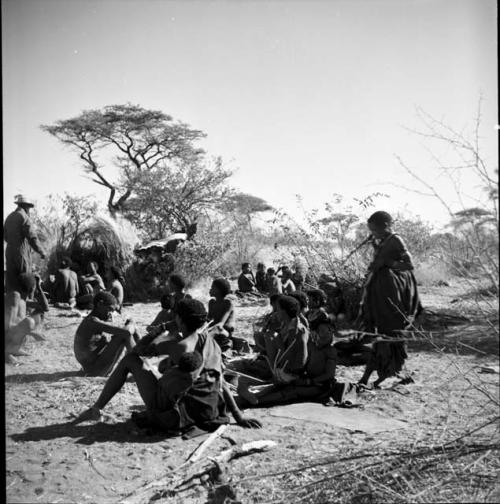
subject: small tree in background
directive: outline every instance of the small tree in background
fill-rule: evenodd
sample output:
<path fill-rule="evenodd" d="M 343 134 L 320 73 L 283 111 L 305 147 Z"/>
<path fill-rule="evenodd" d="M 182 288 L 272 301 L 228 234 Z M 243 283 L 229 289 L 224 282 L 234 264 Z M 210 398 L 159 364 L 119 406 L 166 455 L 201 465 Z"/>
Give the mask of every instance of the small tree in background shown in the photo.
<path fill-rule="evenodd" d="M 498 243 L 499 222 L 498 217 L 498 167 L 489 167 L 481 153 L 480 132 L 482 99 L 478 104 L 477 114 L 469 133 L 458 131 L 442 121 L 435 118 L 421 109 L 417 109 L 417 116 L 423 126 L 420 130 L 409 130 L 427 141 L 426 147 L 438 171 L 446 175 L 455 191 L 456 196 L 462 208 L 457 211 L 432 184 L 423 179 L 398 156 L 397 160 L 406 171 L 421 187 L 417 192 L 437 199 L 450 214 L 450 227 L 455 237 L 451 241 L 460 244 L 459 248 L 454 248 L 452 257 L 446 254 L 449 247 L 442 251 L 441 257 L 452 269 L 455 274 L 466 278 L 473 272 L 488 280 L 497 296 L 499 292 L 498 280 L 499 276 Z M 464 173 L 470 176 L 483 191 L 475 200 L 476 204 L 471 207 L 465 203 L 466 192 L 461 181 Z M 457 250 L 462 250 L 463 258 L 458 257 Z M 444 155 L 435 154 L 444 148 Z M 441 242 L 450 244 L 449 239 Z M 446 154 L 446 162 L 441 158 Z"/>

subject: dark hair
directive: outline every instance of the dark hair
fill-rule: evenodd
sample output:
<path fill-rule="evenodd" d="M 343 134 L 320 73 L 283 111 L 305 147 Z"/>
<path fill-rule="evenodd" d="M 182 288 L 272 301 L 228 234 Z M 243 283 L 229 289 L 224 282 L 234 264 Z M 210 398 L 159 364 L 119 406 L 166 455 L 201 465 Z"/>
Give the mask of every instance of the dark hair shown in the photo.
<path fill-rule="evenodd" d="M 18 277 L 18 284 L 20 288 L 20 294 L 24 294 L 26 295 L 28 294 L 32 291 L 36 284 L 36 280 L 34 275 L 29 273 L 21 273 Z"/>
<path fill-rule="evenodd" d="M 63 268 L 70 267 L 73 265 L 71 258 L 67 256 L 63 256 L 60 262 L 60 266 Z"/>
<path fill-rule="evenodd" d="M 389 227 L 393 224 L 393 220 L 392 216 L 388 213 L 384 211 L 377 211 L 371 215 L 368 219 L 368 223 L 382 228 Z"/>
<path fill-rule="evenodd" d="M 207 318 L 207 312 L 202 302 L 194 299 L 186 299 L 186 298 L 179 301 L 176 306 L 175 312 L 186 326 L 189 331 L 194 331 L 203 326 Z"/>
<path fill-rule="evenodd" d="M 191 352 L 187 352 L 181 355 L 179 359 L 178 366 L 179 370 L 185 372 L 192 372 L 196 370 L 202 366 L 203 362 L 203 358 L 201 354 L 196 351 Z"/>
<path fill-rule="evenodd" d="M 267 271 L 268 274 L 270 274 L 274 275 L 276 272 L 277 271 L 273 268 L 268 268 Z"/>
<path fill-rule="evenodd" d="M 218 289 L 222 295 L 224 297 L 230 293 L 231 291 L 231 287 L 229 281 L 224 278 L 220 277 L 213 280 L 212 285 Z"/>
<path fill-rule="evenodd" d="M 277 293 L 273 293 L 269 298 L 270 302 L 271 305 L 277 301 L 277 300 L 281 295 Z"/>
<path fill-rule="evenodd" d="M 116 299 L 110 292 L 104 291 L 100 291 L 94 296 L 93 301 L 93 305 L 95 306 L 98 304 L 104 304 L 105 306 L 109 306 L 118 305 L 118 303 Z"/>
<path fill-rule="evenodd" d="M 186 281 L 182 275 L 180 274 L 171 274 L 169 277 L 169 281 L 176 287 L 180 290 L 184 289 L 186 286 Z"/>
<path fill-rule="evenodd" d="M 247 268 L 245 267 L 249 267 L 251 266 L 249 262 L 244 262 L 246 263 L 242 263 L 242 269 Z"/>
<path fill-rule="evenodd" d="M 326 294 L 325 294 L 323 290 L 319 289 L 312 289 L 307 291 L 307 296 L 308 296 L 313 300 L 317 302 L 320 307 L 325 305 L 327 300 Z"/>
<path fill-rule="evenodd" d="M 160 299 L 160 301 L 162 308 L 167 310 L 170 309 L 171 309 L 171 296 L 168 294 L 163 294 Z"/>
<path fill-rule="evenodd" d="M 307 295 L 303 292 L 299 291 L 295 291 L 291 293 L 290 292 L 289 296 L 292 297 L 298 301 L 300 306 L 301 310 L 307 307 L 308 305 L 308 299 Z"/>
<path fill-rule="evenodd" d="M 258 263 L 257 266 L 258 269 L 265 269 L 265 264 L 263 263 Z"/>
<path fill-rule="evenodd" d="M 291 318 L 297 317 L 300 311 L 300 305 L 298 301 L 293 297 L 285 295 L 281 295 L 277 301 L 279 307 Z"/>
<path fill-rule="evenodd" d="M 122 274 L 120 270 L 116 267 L 115 266 L 111 266 L 110 269 L 110 271 L 113 277 L 114 278 L 118 280 L 122 283 L 124 283 L 124 279 Z"/>

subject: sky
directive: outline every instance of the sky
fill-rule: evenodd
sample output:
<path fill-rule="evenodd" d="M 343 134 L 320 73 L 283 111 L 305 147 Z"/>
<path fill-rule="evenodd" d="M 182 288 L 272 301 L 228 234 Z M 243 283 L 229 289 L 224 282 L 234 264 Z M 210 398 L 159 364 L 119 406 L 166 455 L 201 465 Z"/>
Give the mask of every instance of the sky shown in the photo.
<path fill-rule="evenodd" d="M 208 133 L 203 145 L 211 155 L 220 155 L 235 172 L 230 184 L 240 190 L 263 198 L 274 206 L 298 216 L 296 195 L 301 194 L 305 208 L 319 207 L 336 193 L 348 200 L 379 192 L 389 195 L 377 200 L 377 208 L 419 216 L 432 223 L 443 223 L 449 217 L 439 201 L 399 187 L 419 188 L 396 160 L 397 154 L 425 180 L 432 183 L 458 211 L 458 203 L 451 182 L 436 169 L 421 138 L 406 129 L 418 127 L 417 106 L 461 131 L 469 132 L 482 95 L 481 151 L 491 169 L 498 166 L 497 17 L 495 0 L 390 0 L 270 1 L 64 0 L 2 0 L 2 46 L 4 213 L 13 210 L 13 196 L 21 192 L 41 202 L 49 193 L 95 194 L 104 200 L 108 193 L 85 177 L 77 156 L 38 126 L 78 115 L 83 110 L 129 102 L 161 111 Z M 463 185 L 473 196 L 479 192 L 477 181 L 464 175 Z"/>

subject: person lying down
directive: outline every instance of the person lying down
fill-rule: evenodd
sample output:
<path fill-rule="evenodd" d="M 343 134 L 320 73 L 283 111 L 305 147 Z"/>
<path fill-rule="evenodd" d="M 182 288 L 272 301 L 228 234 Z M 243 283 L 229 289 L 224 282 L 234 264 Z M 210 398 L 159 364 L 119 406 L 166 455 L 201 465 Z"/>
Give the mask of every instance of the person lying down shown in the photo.
<path fill-rule="evenodd" d="M 108 379 L 101 393 L 93 405 L 78 416 L 72 423 L 77 424 L 84 421 L 95 421 L 101 419 L 105 407 L 122 388 L 131 373 L 134 377 L 141 397 L 146 407 L 145 413 L 132 419 L 139 423 L 142 429 L 146 426 L 172 434 L 181 434 L 195 427 L 207 431 L 215 430 L 221 424 L 229 423 L 228 411 L 231 412 L 238 425 L 248 428 L 260 428 L 261 424 L 257 419 L 244 418 L 222 376 L 222 360 L 220 348 L 204 329 L 208 315 L 202 302 L 192 299 L 183 299 L 176 305 L 175 318 L 179 331 L 180 337 L 162 341 L 157 345 L 162 348 L 150 349 L 156 344 L 139 342 L 131 351 L 122 358 Z M 168 359 L 157 369 L 141 358 L 145 355 L 169 355 Z"/>

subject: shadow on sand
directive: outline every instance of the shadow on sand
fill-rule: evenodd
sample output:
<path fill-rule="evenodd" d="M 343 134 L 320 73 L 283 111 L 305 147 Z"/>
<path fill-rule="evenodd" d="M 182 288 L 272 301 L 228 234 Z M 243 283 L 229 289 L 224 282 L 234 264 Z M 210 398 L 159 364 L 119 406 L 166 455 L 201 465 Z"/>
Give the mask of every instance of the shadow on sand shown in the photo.
<path fill-rule="evenodd" d="M 90 445 L 96 443 L 111 442 L 128 443 L 126 442 L 141 443 L 155 443 L 171 437 L 167 434 L 156 433 L 152 435 L 147 435 L 138 431 L 134 432 L 134 428 L 137 429 L 132 422 L 127 421 L 119 423 L 105 423 L 101 422 L 90 425 L 74 425 L 69 422 L 29 428 L 22 433 L 10 435 L 11 439 L 17 442 L 42 441 L 66 437 L 71 438 L 75 438 L 78 444 Z"/>
<path fill-rule="evenodd" d="M 85 376 L 82 370 L 75 370 L 71 371 L 64 371 L 53 373 L 45 373 L 23 374 L 14 374 L 5 376 L 5 383 L 17 383 L 22 384 L 38 382 L 54 382 L 65 379 L 75 377 L 83 377 Z"/>

